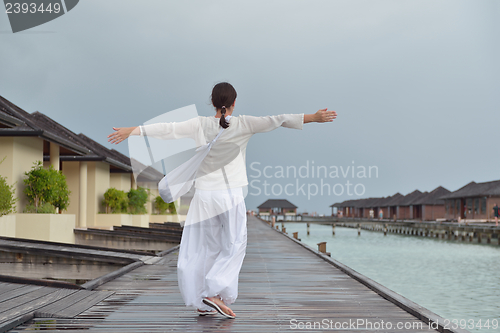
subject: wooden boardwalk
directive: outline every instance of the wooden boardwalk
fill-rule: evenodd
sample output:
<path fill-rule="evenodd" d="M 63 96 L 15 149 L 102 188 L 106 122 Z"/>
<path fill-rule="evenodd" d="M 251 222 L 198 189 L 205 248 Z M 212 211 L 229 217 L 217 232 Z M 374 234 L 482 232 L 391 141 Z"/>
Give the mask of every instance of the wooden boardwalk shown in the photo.
<path fill-rule="evenodd" d="M 328 323 L 328 330 L 323 326 L 323 331 L 354 332 L 436 332 L 425 323 L 388 300 L 322 258 L 271 228 L 266 224 L 254 217 L 248 217 L 248 248 L 240 276 L 239 296 L 232 308 L 238 317 L 234 320 L 226 319 L 219 315 L 203 317 L 196 315 L 194 311 L 185 307 L 178 289 L 176 268 L 177 251 L 167 254 L 154 264 L 142 266 L 100 286 L 95 290 L 114 291 L 112 295 L 73 318 L 34 318 L 10 332 L 18 332 L 35 329 L 56 332 L 133 332 L 272 332 L 298 330 L 301 322 L 305 329 L 308 322 Z M 367 329 L 365 325 L 353 327 L 351 322 L 368 321 L 377 329 Z M 396 329 L 398 322 L 415 328 Z M 385 329 L 390 321 L 393 329 Z M 343 325 L 344 328 L 335 329 L 335 325 Z M 303 329 L 299 331 L 312 331 Z"/>

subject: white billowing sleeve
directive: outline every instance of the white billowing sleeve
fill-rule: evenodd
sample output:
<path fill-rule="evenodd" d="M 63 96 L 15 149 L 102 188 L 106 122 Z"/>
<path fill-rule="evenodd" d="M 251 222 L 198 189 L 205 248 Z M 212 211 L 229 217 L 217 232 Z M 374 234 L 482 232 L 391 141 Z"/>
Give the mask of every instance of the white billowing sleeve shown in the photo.
<path fill-rule="evenodd" d="M 247 115 L 243 116 L 245 125 L 251 133 L 259 133 L 268 132 L 273 130 L 279 127 L 284 127 L 289 128 L 298 129 L 302 130 L 303 126 L 304 118 L 304 114 L 302 113 L 300 114 L 284 114 L 278 115 L 257 117 L 255 116 L 249 116 Z"/>
<path fill-rule="evenodd" d="M 197 141 L 200 139 L 200 135 L 203 135 L 203 132 L 201 128 L 199 118 L 195 117 L 186 121 L 180 122 L 173 122 L 157 123 L 139 126 L 140 130 L 140 137 L 146 136 L 155 138 L 168 140 L 169 139 L 191 138 Z"/>

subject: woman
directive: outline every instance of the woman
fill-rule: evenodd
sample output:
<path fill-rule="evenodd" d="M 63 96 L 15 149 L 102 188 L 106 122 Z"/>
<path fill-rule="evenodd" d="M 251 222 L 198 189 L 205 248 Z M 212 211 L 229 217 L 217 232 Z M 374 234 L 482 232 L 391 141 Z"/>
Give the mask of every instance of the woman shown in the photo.
<path fill-rule="evenodd" d="M 239 153 L 222 167 L 218 167 L 216 171 L 206 172 L 195 181 L 195 193 L 190 205 L 181 239 L 178 262 L 178 280 L 180 292 L 187 306 L 196 308 L 200 315 L 219 313 L 228 318 L 235 318 L 235 314 L 228 306 L 236 300 L 238 291 L 238 277 L 245 254 L 247 242 L 246 211 L 244 200 L 244 189 L 248 184 L 245 160 L 247 143 L 252 135 L 273 130 L 281 126 L 291 128 L 301 129 L 304 123 L 333 121 L 337 115 L 335 111 L 320 110 L 313 114 L 285 114 L 259 117 L 243 115 L 232 117 L 237 93 L 231 84 L 223 82 L 213 86 L 211 101 L 216 111 L 216 115 L 212 117 L 197 117 L 183 122 L 162 123 L 133 127 L 112 128 L 116 131 L 108 136 L 110 142 L 117 144 L 132 135 L 144 135 L 164 139 L 191 138 L 195 140 L 197 147 L 214 140 L 221 128 L 225 129 L 216 141 L 239 147 Z"/>

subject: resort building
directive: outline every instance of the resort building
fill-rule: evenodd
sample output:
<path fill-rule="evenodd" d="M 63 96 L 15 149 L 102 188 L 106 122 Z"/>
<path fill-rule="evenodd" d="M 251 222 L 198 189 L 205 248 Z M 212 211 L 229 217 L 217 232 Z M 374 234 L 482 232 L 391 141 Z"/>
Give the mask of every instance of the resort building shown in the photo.
<path fill-rule="evenodd" d="M 158 195 L 157 183 L 164 175 L 152 167 L 142 166 L 142 173 L 134 175 L 130 158 L 113 149 L 109 149 L 105 147 L 81 133 L 77 134 L 40 112 L 29 113 L 0 96 L 0 160 L 5 159 L 0 165 L 0 174 L 6 178 L 9 184 L 15 184 L 15 195 L 18 199 L 16 206 L 17 213 L 4 216 L 0 222 L 0 236 L 16 237 L 72 243 L 72 233 L 74 228 L 110 228 L 115 225 L 132 225 L 148 227 L 149 222 L 164 222 L 165 218 L 153 216 L 153 199 L 146 204 L 148 214 L 131 216 L 130 214 L 106 214 L 103 202 L 105 191 L 112 187 L 126 192 L 139 186 L 149 188 L 153 198 Z M 24 184 L 25 172 L 29 172 L 37 161 L 41 161 L 46 169 L 51 165 L 65 175 L 68 188 L 71 192 L 69 208 L 61 214 L 22 214 L 28 202 L 24 192 Z M 31 220 L 35 220 L 36 228 L 30 227 Z M 44 226 L 43 219 L 48 222 Z"/>
<path fill-rule="evenodd" d="M 354 200 L 347 200 L 343 202 L 330 205 L 332 209 L 332 216 L 334 215 L 333 209 L 337 208 L 337 217 L 364 218 L 376 218 L 404 220 L 433 220 L 445 218 L 445 208 L 444 201 L 441 197 L 451 192 L 440 186 L 430 192 L 423 192 L 416 190 L 404 196 L 400 192 L 391 196 L 375 198 L 366 198 Z M 382 216 L 379 215 L 381 210 Z"/>
<path fill-rule="evenodd" d="M 276 216 L 276 221 L 281 220 L 296 220 L 297 216 L 297 206 L 285 199 L 269 199 L 258 206 L 258 215 L 264 219 L 269 220 L 272 216 Z"/>
<path fill-rule="evenodd" d="M 500 206 L 500 180 L 495 181 L 485 182 L 481 183 L 471 182 L 458 190 L 445 195 L 441 197 L 445 203 L 445 219 L 450 220 L 483 221 L 490 221 L 494 219 L 493 212 L 493 208 L 496 203 Z"/>

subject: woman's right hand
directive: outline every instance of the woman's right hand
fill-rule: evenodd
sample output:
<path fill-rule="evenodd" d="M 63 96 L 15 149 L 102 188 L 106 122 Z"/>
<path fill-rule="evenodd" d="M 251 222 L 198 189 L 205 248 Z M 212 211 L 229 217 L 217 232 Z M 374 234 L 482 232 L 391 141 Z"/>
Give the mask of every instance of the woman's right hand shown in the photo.
<path fill-rule="evenodd" d="M 108 138 L 108 142 L 114 143 L 117 144 L 128 138 L 136 128 L 138 129 L 138 127 L 126 127 L 117 128 L 113 127 L 113 130 L 115 130 L 115 132 L 107 136 Z"/>
<path fill-rule="evenodd" d="M 321 123 L 322 122 L 332 122 L 337 117 L 337 113 L 334 111 L 327 111 L 326 107 L 325 109 L 318 110 L 315 115 L 316 121 L 317 122 Z"/>

